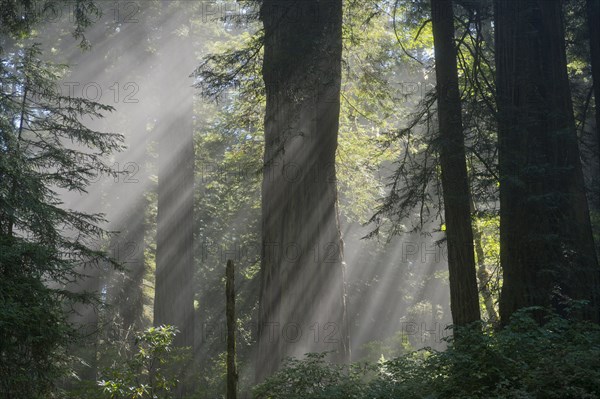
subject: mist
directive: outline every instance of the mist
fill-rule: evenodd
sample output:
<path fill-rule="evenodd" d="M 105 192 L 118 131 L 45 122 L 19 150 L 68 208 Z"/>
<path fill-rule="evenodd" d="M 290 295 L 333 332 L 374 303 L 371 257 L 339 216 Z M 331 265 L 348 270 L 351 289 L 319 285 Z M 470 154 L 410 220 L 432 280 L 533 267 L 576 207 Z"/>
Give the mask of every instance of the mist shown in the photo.
<path fill-rule="evenodd" d="M 189 374 L 200 376 L 190 386 L 204 389 L 205 397 L 213 397 L 223 386 L 225 347 L 225 264 L 231 258 L 236 268 L 237 356 L 241 388 L 246 389 L 253 384 L 257 352 L 261 257 L 266 254 L 261 239 L 261 188 L 264 168 L 265 90 L 260 70 L 264 49 L 239 55 L 218 95 L 206 96 L 203 68 L 208 56 L 250 43 L 262 28 L 256 3 L 204 1 L 94 1 L 103 12 L 84 33 L 90 48 L 84 50 L 71 34 L 73 11 L 69 6 L 45 16 L 30 42 L 39 42 L 47 61 L 69 65 L 69 72 L 60 79 L 59 90 L 64 96 L 83 97 L 115 108 L 103 118 L 83 121 L 92 129 L 124 135 L 124 149 L 105 161 L 117 174 L 96 174 L 85 193 L 59 191 L 63 208 L 104 215 L 107 234 L 93 246 L 110 254 L 123 268 L 106 265 L 81 270 L 87 277 L 66 287 L 74 292 L 89 291 L 97 294 L 103 304 L 77 305 L 69 320 L 88 334 L 87 343 L 74 345 L 71 352 L 83 360 L 76 370 L 81 378 L 95 380 L 108 361 L 99 348 L 129 351 L 137 333 L 153 325 L 176 324 L 182 335 L 180 346 L 192 347 L 184 362 Z M 387 11 L 376 17 L 387 26 L 364 29 L 352 25 L 345 36 L 361 36 L 354 47 L 344 45 L 342 56 L 341 106 L 336 159 L 337 212 L 343 245 L 349 361 L 381 361 L 424 347 L 444 350 L 452 333 L 448 276 L 448 261 L 439 179 L 430 171 L 430 179 L 420 183 L 421 199 L 416 199 L 407 215 L 386 213 L 373 218 L 393 189 L 390 184 L 403 157 L 408 178 L 398 179 L 396 190 L 412 184 L 410 162 L 428 164 L 434 172 L 436 159 L 422 138 L 434 131 L 435 115 L 413 127 L 411 136 L 394 141 L 389 137 L 409 125 L 434 86 L 432 48 L 422 44 L 406 50 L 397 46 L 398 35 L 409 35 L 410 12 L 393 16 Z M 294 333 L 302 338 L 292 352 L 300 357 L 311 350 L 315 331 L 304 325 Z M 163 270 L 166 289 L 157 317 L 157 264 L 160 256 L 171 268 Z M 332 306 L 325 298 L 310 316 L 316 321 L 332 320 Z M 301 164 L 313 155 L 291 144 L 286 151 L 295 151 L 294 163 Z M 299 235 L 312 237 L 312 220 L 307 220 Z M 283 197 L 269 198 L 275 209 L 284 209 Z M 193 182 L 180 175 L 185 168 L 193 168 Z M 193 242 L 189 258 L 182 255 L 183 248 Z M 292 180 L 299 171 L 291 168 L 285 172 Z M 417 63 L 406 57 L 407 52 L 421 59 Z M 311 285 L 311 275 L 297 277 Z M 191 319 L 186 307 L 194 307 Z M 159 229 L 166 231 L 161 242 Z"/>

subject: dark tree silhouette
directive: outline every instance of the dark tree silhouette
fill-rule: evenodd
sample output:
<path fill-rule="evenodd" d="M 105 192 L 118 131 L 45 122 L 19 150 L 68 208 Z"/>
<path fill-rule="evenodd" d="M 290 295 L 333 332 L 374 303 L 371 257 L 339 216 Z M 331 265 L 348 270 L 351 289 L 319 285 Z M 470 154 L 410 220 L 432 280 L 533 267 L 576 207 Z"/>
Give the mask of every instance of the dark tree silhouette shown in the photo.
<path fill-rule="evenodd" d="M 262 258 L 257 371 L 256 379 L 260 380 L 276 371 L 285 356 L 302 356 L 305 352 L 336 351 L 332 358 L 343 361 L 348 356 L 342 244 L 338 221 L 335 164 L 340 105 L 342 0 L 298 2 L 264 1 L 260 13 L 265 29 L 263 76 L 267 95 L 265 125 L 265 152 L 262 197 L 263 224 L 262 229 L 263 254 Z"/>
<path fill-rule="evenodd" d="M 506 324 L 514 311 L 527 306 L 550 306 L 558 296 L 557 291 L 570 298 L 591 301 L 586 317 L 598 320 L 598 267 L 591 230 L 588 207 L 584 185 L 567 73 L 561 0 L 532 1 L 495 0 L 496 26 L 496 52 L 499 123 L 500 215 L 501 262 L 504 276 L 500 305 L 501 323 Z"/>
<path fill-rule="evenodd" d="M 450 284 L 451 310 L 454 324 L 462 326 L 480 319 L 479 299 L 476 275 L 470 208 L 469 186 L 466 163 L 456 56 L 456 46 L 454 42 L 454 17 L 451 0 L 431 0 L 433 34 L 434 38 L 436 70 L 439 131 L 438 144 L 439 148 L 448 253 L 448 260 Z"/>

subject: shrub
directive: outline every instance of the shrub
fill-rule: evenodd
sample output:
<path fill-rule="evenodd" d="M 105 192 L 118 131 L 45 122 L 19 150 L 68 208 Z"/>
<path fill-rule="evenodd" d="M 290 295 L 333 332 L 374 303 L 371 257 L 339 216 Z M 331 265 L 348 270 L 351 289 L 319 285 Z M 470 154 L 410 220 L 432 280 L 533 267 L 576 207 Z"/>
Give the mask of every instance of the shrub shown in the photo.
<path fill-rule="evenodd" d="M 254 388 L 253 393 L 255 399 L 285 399 L 318 398 L 346 398 L 351 399 L 364 397 L 366 386 L 362 380 L 372 366 L 364 365 L 355 365 L 349 366 L 332 364 L 324 360 L 327 353 L 308 353 L 305 359 L 300 360 L 292 358 L 287 359 L 282 370 Z"/>
<path fill-rule="evenodd" d="M 171 326 L 162 326 L 160 327 L 151 327 L 138 336 L 136 340 L 137 351 L 132 358 L 121 365 L 116 361 L 112 368 L 103 371 L 103 377 L 98 384 L 102 388 L 105 398 L 114 399 L 141 399 L 170 398 L 171 389 L 175 386 L 177 381 L 173 378 L 167 377 L 165 370 L 167 366 L 168 356 L 172 349 L 172 343 L 177 330 Z"/>
<path fill-rule="evenodd" d="M 516 313 L 508 326 L 497 332 L 477 328 L 461 330 L 460 339 L 447 338 L 449 348 L 444 351 L 424 349 L 381 363 L 345 366 L 326 363 L 323 354 L 309 354 L 304 360 L 290 359 L 280 371 L 255 388 L 254 392 L 257 398 L 267 399 L 292 398 L 341 398 L 387 399 L 407 397 L 428 399 L 437 398 L 557 398 L 567 399 L 600 398 L 600 326 L 559 316 L 551 311 L 538 308 L 527 308 Z M 543 311 L 546 315 L 544 325 L 538 324 L 531 315 Z"/>

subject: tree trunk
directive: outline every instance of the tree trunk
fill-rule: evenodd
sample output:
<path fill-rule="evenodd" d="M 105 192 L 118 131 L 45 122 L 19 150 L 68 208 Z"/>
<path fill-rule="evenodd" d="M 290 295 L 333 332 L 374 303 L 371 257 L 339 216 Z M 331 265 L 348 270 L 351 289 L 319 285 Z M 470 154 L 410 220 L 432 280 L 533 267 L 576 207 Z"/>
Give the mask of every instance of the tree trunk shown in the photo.
<path fill-rule="evenodd" d="M 119 226 L 118 240 L 114 243 L 113 248 L 116 252 L 115 258 L 122 263 L 126 270 L 123 278 L 113 282 L 117 285 L 112 289 L 116 291 L 115 299 L 115 305 L 123 319 L 123 328 L 141 332 L 143 328 L 143 309 L 144 301 L 143 282 L 145 271 L 145 260 L 144 256 L 145 242 L 145 215 L 147 202 L 142 193 L 137 193 L 133 206 L 123 224 Z M 143 181 L 141 176 L 136 176 L 139 182 Z"/>
<path fill-rule="evenodd" d="M 599 276 L 580 159 L 567 72 L 561 0 L 495 0 L 497 83 L 499 122 L 500 217 L 501 261 L 504 277 L 500 303 L 501 323 L 506 324 L 513 312 L 523 307 L 556 305 L 557 291 L 571 298 L 588 300 L 590 305 L 583 316 L 598 321 L 598 301 L 597 292 Z"/>
<path fill-rule="evenodd" d="M 595 109 L 596 133 L 598 149 L 598 154 L 600 154 L 600 0 L 587 0 L 587 8 L 589 32 L 590 43 L 591 63 L 594 89 Z M 598 197 L 600 199 L 600 192 Z"/>
<path fill-rule="evenodd" d="M 335 163 L 340 105 L 342 0 L 296 2 L 267 0 L 261 6 L 261 16 L 265 29 L 265 42 L 263 72 L 267 96 L 265 123 L 265 152 L 262 194 L 262 253 L 256 381 L 261 381 L 279 368 L 281 360 L 287 356 L 301 356 L 308 352 L 337 351 L 330 357 L 337 361 L 346 361 L 350 353 L 347 333 L 342 243 L 338 220 Z"/>
<path fill-rule="evenodd" d="M 227 399 L 237 399 L 237 389 L 238 375 L 236 367 L 236 352 L 235 331 L 236 327 L 235 304 L 234 266 L 233 261 L 229 260 L 228 259 L 226 267 L 226 309 L 227 331 Z"/>
<path fill-rule="evenodd" d="M 186 46 L 187 40 L 173 34 L 175 18 L 169 18 L 169 1 L 164 1 L 163 6 L 163 19 L 159 58 L 161 74 L 161 90 L 160 103 L 162 108 L 158 118 L 158 154 L 159 158 L 156 269 L 154 316 L 154 325 L 168 324 L 176 326 L 180 331 L 173 342 L 177 346 L 193 346 L 194 335 L 193 280 L 193 198 L 194 176 L 194 156 L 192 114 L 193 93 L 188 73 L 193 70 L 193 61 L 189 58 L 190 50 Z M 172 40 L 178 41 L 176 46 L 169 42 Z"/>
<path fill-rule="evenodd" d="M 439 135 L 439 148 L 444 204 L 450 285 L 451 309 L 454 325 L 463 326 L 480 319 L 479 298 L 477 285 L 471 221 L 469 187 L 465 156 L 465 151 L 457 70 L 456 51 L 454 40 L 453 10 L 451 0 L 431 0 L 432 24 L 434 38 L 438 103 Z"/>

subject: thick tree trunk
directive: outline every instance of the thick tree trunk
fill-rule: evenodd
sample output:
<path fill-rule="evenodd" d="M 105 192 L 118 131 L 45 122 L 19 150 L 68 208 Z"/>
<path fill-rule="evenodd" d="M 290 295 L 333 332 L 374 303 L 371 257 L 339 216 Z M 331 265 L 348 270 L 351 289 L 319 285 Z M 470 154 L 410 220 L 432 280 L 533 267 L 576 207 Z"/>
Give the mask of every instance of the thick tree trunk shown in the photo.
<path fill-rule="evenodd" d="M 265 29 L 265 43 L 263 73 L 267 95 L 265 123 L 265 155 L 262 194 L 263 229 L 262 234 L 263 247 L 256 378 L 259 382 L 279 368 L 281 360 L 287 356 L 301 356 L 308 352 L 337 351 L 331 356 L 334 360 L 345 361 L 349 354 L 346 320 L 342 243 L 338 220 L 335 174 L 335 159 L 339 122 L 341 71 L 341 38 L 342 0 L 279 1 L 267 0 L 262 5 L 261 16 Z"/>
<path fill-rule="evenodd" d="M 456 47 L 454 41 L 453 11 L 451 0 L 432 0 L 432 25 L 434 38 L 438 102 L 439 136 L 439 148 L 446 229 L 450 286 L 451 308 L 454 325 L 463 326 L 480 319 L 479 298 L 477 285 L 471 221 L 469 188 L 466 164 L 456 57 Z"/>
<path fill-rule="evenodd" d="M 112 289 L 118 292 L 115 296 L 115 304 L 123 320 L 123 328 L 138 331 L 143 330 L 143 309 L 144 301 L 143 282 L 145 271 L 145 260 L 144 256 L 145 242 L 144 238 L 146 229 L 145 222 L 145 215 L 147 203 L 142 192 L 138 194 L 132 208 L 124 223 L 118 227 L 121 234 L 117 235 L 118 240 L 114 244 L 112 250 L 116 251 L 115 258 L 122 263 L 126 270 L 122 280 L 116 281 L 117 286 Z M 138 181 L 142 182 L 143 176 L 135 175 Z"/>
<path fill-rule="evenodd" d="M 594 89 L 595 109 L 596 130 L 598 150 L 598 154 L 600 154 L 600 0 L 587 0 L 587 9 L 590 43 L 591 63 Z"/>
<path fill-rule="evenodd" d="M 190 80 L 186 72 L 193 70 L 193 62 L 188 55 L 192 52 L 184 46 L 188 41 L 173 34 L 174 18 L 168 18 L 168 0 L 163 5 L 164 19 L 159 62 L 161 63 L 161 86 L 163 91 L 160 100 L 162 110 L 158 116 L 159 122 L 158 154 L 159 158 L 156 269 L 154 316 L 154 325 L 168 324 L 176 326 L 180 331 L 175 340 L 176 346 L 193 346 L 194 335 L 193 280 L 193 215 L 194 157 L 192 115 L 193 93 Z M 169 42 L 176 39 L 178 46 Z M 190 65 L 187 69 L 181 65 Z"/>
<path fill-rule="evenodd" d="M 570 298 L 587 300 L 591 302 L 584 316 L 593 320 L 598 320 L 598 265 L 595 253 L 575 127 L 567 73 L 561 0 L 495 0 L 497 83 L 499 126 L 500 214 L 501 263 L 504 275 L 500 306 L 501 323 L 506 324 L 514 311 L 527 306 L 551 306 L 559 296 L 553 293 L 559 290 Z"/>
<path fill-rule="evenodd" d="M 120 39 L 101 40 L 93 45 L 102 55 L 108 64 L 105 70 L 107 82 L 116 82 L 117 90 L 111 85 L 111 93 L 118 104 L 118 114 L 125 115 L 143 110 L 143 114 L 136 114 L 137 117 L 123 121 L 123 133 L 127 137 L 128 151 L 120 155 L 116 165 L 119 170 L 128 173 L 118 176 L 118 184 L 112 185 L 105 196 L 117 202 L 109 205 L 107 218 L 114 223 L 110 228 L 119 232 L 112 242 L 111 248 L 114 256 L 126 269 L 126 273 L 115 273 L 115 277 L 109 283 L 107 295 L 115 309 L 122 318 L 123 330 L 140 331 L 145 327 L 144 312 L 144 302 L 145 298 L 143 286 L 146 268 L 145 262 L 146 214 L 148 203 L 146 192 L 150 178 L 146 165 L 148 155 L 147 150 L 147 124 L 154 116 L 147 97 L 130 99 L 124 95 L 134 82 L 139 82 L 150 77 L 137 69 L 122 70 L 114 67 L 118 60 L 128 56 L 132 48 L 147 40 L 150 33 L 147 18 L 142 14 L 139 23 L 123 24 Z M 89 74 L 90 69 L 97 67 L 97 60 L 91 60 L 89 65 L 80 67 Z M 128 197 L 129 205 L 123 209 L 118 204 L 124 197 Z M 143 54 L 146 49 L 140 49 L 138 54 Z"/>

